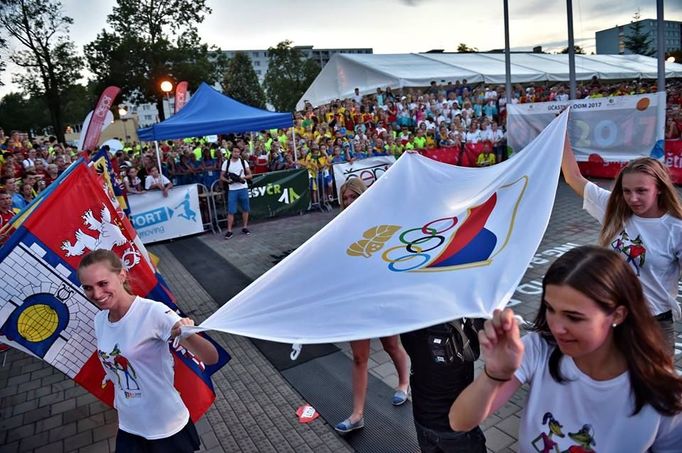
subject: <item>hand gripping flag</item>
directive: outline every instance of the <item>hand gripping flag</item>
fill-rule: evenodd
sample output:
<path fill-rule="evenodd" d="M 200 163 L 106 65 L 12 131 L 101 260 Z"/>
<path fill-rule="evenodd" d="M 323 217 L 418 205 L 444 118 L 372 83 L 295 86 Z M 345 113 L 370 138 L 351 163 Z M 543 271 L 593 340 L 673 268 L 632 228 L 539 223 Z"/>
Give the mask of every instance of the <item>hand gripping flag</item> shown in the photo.
<path fill-rule="evenodd" d="M 486 317 L 509 300 L 535 252 L 547 226 L 554 201 L 568 116 L 566 111 L 544 130 L 539 137 L 513 158 L 494 166 L 482 168 L 464 168 L 442 163 L 414 154 L 405 154 L 356 201 L 298 249 L 224 305 L 196 329 L 213 329 L 284 343 L 322 343 L 388 336 L 463 317 Z"/>
<path fill-rule="evenodd" d="M 134 293 L 166 304 L 177 310 L 168 288 L 150 263 L 145 250 L 128 220 L 118 214 L 93 170 L 82 161 L 72 166 L 66 176 L 60 179 L 14 224 L 16 230 L 0 250 L 0 278 L 3 283 L 0 293 L 0 341 L 46 361 L 73 379 L 110 406 L 113 401 L 113 383 L 103 386 L 105 373 L 97 356 L 93 320 L 98 308 L 86 299 L 75 272 L 83 255 L 92 249 L 111 249 L 120 256 L 129 273 L 129 279 Z M 229 355 L 216 344 L 221 358 L 216 365 L 206 366 L 181 347 L 171 348 L 175 359 L 175 384 L 191 414 L 193 420 L 200 418 L 215 398 L 210 376 L 229 360 Z"/>

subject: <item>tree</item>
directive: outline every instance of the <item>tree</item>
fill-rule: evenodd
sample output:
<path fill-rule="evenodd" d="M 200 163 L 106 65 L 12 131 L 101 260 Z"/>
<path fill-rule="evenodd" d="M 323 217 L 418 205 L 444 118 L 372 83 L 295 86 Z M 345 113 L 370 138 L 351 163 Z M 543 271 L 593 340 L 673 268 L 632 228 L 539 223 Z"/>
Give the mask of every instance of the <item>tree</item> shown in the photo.
<path fill-rule="evenodd" d="M 200 42 L 196 27 L 211 10 L 206 4 L 206 0 L 176 0 L 169 2 L 160 2 L 156 0 L 118 0 L 107 20 L 114 31 L 102 30 L 93 42 L 85 46 L 85 51 L 88 67 L 93 74 L 99 91 L 110 85 L 120 86 L 124 96 L 131 102 L 161 102 L 160 82 L 165 79 L 176 81 L 186 80 L 192 88 L 202 82 L 215 83 L 221 80 L 226 59 L 223 53 Z"/>
<path fill-rule="evenodd" d="M 584 55 L 585 53 L 584 49 L 580 46 L 576 45 L 574 45 L 574 50 L 575 54 L 579 54 Z M 568 54 L 569 52 L 569 47 L 567 47 L 560 51 L 560 54 Z"/>
<path fill-rule="evenodd" d="M 0 124 L 2 124 L 6 131 L 16 130 L 25 131 L 32 131 L 36 134 L 40 134 L 51 125 L 51 120 L 48 112 L 45 108 L 43 99 L 39 97 L 25 97 L 21 92 L 11 92 L 4 96 L 0 101 Z"/>
<path fill-rule="evenodd" d="M 651 47 L 652 38 L 644 33 L 643 34 L 640 19 L 640 13 L 638 9 L 633 16 L 633 20 L 630 27 L 626 28 L 626 32 L 624 38 L 624 47 L 632 52 L 632 53 L 647 56 L 651 56 L 656 52 Z M 628 29 L 630 33 L 626 33 Z"/>
<path fill-rule="evenodd" d="M 268 49 L 269 65 L 264 80 L 264 85 L 268 99 L 277 111 L 295 111 L 297 102 L 314 80 L 321 68 L 315 61 L 304 58 L 300 50 L 292 46 L 288 39 Z"/>
<path fill-rule="evenodd" d="M 464 43 L 460 43 L 457 48 L 457 52 L 460 53 L 474 53 L 478 52 L 478 48 L 473 47 L 469 47 Z"/>
<path fill-rule="evenodd" d="M 13 81 L 17 83 L 29 94 L 42 97 L 48 109 L 55 134 L 60 141 L 64 141 L 64 127 L 62 99 L 63 93 L 79 79 L 83 60 L 76 55 L 74 44 L 68 39 L 68 26 L 74 22 L 71 18 L 63 14 L 61 2 L 53 0 L 0 0 L 0 26 L 10 38 L 16 40 L 24 50 L 15 51 L 10 57 L 11 61 L 20 67 L 24 68 L 25 72 L 14 75 Z"/>
<path fill-rule="evenodd" d="M 265 95 L 257 76 L 252 66 L 249 56 L 241 52 L 237 52 L 233 58 L 228 61 L 223 80 L 222 85 L 224 92 L 231 97 L 243 103 L 261 108 L 265 108 Z"/>

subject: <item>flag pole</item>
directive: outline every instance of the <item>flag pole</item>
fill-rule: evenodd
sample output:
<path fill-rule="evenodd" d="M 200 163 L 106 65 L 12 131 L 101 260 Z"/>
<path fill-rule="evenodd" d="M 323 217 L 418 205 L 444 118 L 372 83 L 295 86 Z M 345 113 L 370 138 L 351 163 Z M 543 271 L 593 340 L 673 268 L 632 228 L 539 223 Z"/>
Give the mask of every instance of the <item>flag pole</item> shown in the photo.
<path fill-rule="evenodd" d="M 157 160 L 159 172 L 160 175 L 163 175 L 162 169 L 160 152 L 158 142 L 159 141 L 155 140 L 155 147 Z"/>

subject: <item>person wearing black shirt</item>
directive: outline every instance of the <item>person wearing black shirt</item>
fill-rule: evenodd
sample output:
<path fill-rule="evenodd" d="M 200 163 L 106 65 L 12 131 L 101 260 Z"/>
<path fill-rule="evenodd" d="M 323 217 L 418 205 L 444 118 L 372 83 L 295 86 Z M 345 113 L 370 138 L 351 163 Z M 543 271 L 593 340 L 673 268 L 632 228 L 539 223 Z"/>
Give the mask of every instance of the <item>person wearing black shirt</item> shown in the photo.
<path fill-rule="evenodd" d="M 448 324 L 440 324 L 400 335 L 401 342 L 411 360 L 410 382 L 412 397 L 413 416 L 418 439 L 422 453 L 444 453 L 448 452 L 469 453 L 486 453 L 485 437 L 479 426 L 468 432 L 456 432 L 451 430 L 448 417 L 449 410 L 458 395 L 474 380 L 474 362 L 456 360 L 452 363 L 436 362 L 430 343 L 434 336 L 444 337 L 452 332 Z"/>

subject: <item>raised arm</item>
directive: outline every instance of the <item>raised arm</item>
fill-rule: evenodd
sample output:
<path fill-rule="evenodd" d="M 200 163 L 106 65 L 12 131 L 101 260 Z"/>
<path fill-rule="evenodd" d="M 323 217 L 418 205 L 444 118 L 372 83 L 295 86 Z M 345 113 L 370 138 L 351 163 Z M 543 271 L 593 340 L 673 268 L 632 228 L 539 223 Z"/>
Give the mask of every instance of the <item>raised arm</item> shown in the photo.
<path fill-rule="evenodd" d="M 580 197 L 583 197 L 585 185 L 589 182 L 581 174 L 567 134 L 565 140 L 561 166 L 563 175 L 566 182 Z"/>
<path fill-rule="evenodd" d="M 502 311 L 496 309 L 491 320 L 486 321 L 484 329 L 479 332 L 479 341 L 485 357 L 484 371 L 460 394 L 450 409 L 449 418 L 451 428 L 455 431 L 469 431 L 477 426 L 491 414 L 501 407 L 515 392 L 522 384 L 512 375 L 520 365 L 523 354 L 523 345 L 521 341 L 518 324 L 511 309 L 506 309 Z"/>

